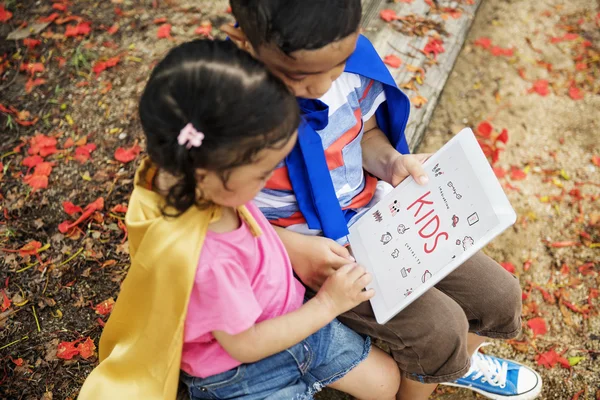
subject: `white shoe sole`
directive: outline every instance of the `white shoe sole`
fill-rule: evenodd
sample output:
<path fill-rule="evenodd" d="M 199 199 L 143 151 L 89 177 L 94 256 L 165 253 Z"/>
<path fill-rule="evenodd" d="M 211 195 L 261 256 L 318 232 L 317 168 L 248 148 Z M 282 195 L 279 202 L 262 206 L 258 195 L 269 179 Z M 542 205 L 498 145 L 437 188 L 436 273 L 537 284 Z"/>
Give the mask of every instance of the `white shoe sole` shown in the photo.
<path fill-rule="evenodd" d="M 441 383 L 442 385 L 449 386 L 466 389 L 476 392 L 487 398 L 495 400 L 532 400 L 539 396 L 542 390 L 542 380 L 540 375 L 536 371 L 532 370 L 535 375 L 540 383 L 537 387 L 526 393 L 519 395 L 510 396 L 490 393 L 477 388 L 468 386 L 451 383 Z"/>

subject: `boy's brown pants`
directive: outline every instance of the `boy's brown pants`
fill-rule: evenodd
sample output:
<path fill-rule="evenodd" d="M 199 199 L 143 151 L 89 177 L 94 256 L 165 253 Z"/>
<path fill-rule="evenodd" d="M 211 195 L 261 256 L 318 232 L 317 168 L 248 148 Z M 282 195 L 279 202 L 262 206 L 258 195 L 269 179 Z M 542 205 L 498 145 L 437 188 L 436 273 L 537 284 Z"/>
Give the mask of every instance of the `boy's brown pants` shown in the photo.
<path fill-rule="evenodd" d="M 471 332 L 491 338 L 514 338 L 521 330 L 521 289 L 518 279 L 504 269 L 497 263 L 483 253 L 479 252 L 383 326 L 376 322 L 370 303 L 366 302 L 337 318 L 359 334 L 367 335 L 381 340 L 387 344 L 404 377 L 426 383 L 450 382 L 462 376 L 468 371 L 470 364 L 470 355 L 467 351 L 467 333 Z"/>

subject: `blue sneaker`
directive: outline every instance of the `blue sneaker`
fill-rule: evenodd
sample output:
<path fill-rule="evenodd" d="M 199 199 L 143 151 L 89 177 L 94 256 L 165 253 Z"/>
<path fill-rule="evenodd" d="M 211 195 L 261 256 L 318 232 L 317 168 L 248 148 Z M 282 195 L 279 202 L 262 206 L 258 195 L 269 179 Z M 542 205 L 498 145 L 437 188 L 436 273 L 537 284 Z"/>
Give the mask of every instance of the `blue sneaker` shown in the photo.
<path fill-rule="evenodd" d="M 447 383 L 443 385 L 458 387 L 472 390 L 490 399 L 499 400 L 529 400 L 534 399 L 540 394 L 542 387 L 542 380 L 538 373 L 528 367 L 513 361 L 503 359 L 483 354 L 476 351 L 471 360 L 471 366 L 467 374 L 453 382 Z"/>

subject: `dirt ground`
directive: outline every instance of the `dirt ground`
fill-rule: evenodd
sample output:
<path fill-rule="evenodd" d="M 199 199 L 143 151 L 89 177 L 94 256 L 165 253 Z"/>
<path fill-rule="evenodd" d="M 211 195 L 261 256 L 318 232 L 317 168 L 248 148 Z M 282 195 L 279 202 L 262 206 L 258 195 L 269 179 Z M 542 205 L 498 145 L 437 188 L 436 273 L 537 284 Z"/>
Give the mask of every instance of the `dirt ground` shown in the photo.
<path fill-rule="evenodd" d="M 82 382 L 95 364 L 98 339 L 128 265 L 126 234 L 122 221 L 141 140 L 136 113 L 136 100 L 154 61 L 175 44 L 208 34 L 219 35 L 216 27 L 231 19 L 225 1 L 128 1 L 24 2 L 5 0 L 0 9 L 0 38 L 21 27 L 19 39 L 0 41 L 0 319 L 0 399 L 74 399 Z M 538 368 L 544 379 L 543 399 L 600 399 L 600 327 L 598 289 L 600 277 L 600 178 L 599 112 L 600 108 L 600 5 L 590 0 L 574 0 L 564 4 L 558 0 L 486 0 L 481 7 L 419 151 L 434 151 L 464 126 L 476 128 L 486 120 L 493 128 L 491 134 L 481 125 L 481 142 L 493 159 L 495 148 L 504 148 L 493 163 L 520 218 L 516 225 L 486 248 L 486 252 L 519 275 L 524 291 L 524 333 L 512 342 L 494 342 L 487 352 L 509 357 Z M 477 398 L 470 392 L 440 388 L 432 398 L 450 400 Z M 495 56 L 494 46 L 512 50 Z M 329 391 L 319 399 L 338 398 Z"/>

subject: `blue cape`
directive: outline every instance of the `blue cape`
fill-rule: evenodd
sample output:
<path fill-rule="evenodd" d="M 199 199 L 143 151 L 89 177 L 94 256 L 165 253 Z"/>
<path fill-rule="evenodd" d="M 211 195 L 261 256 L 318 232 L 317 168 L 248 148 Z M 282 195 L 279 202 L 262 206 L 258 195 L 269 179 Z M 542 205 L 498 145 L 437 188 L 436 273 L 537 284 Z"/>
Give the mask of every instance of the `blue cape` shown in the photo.
<path fill-rule="evenodd" d="M 325 157 L 321 138 L 316 131 L 324 128 L 328 122 L 328 106 L 319 100 L 303 99 L 298 98 L 298 102 L 303 116 L 303 122 L 299 129 L 298 142 L 286 159 L 289 176 L 299 207 L 310 229 L 320 229 L 326 237 L 336 240 L 348 235 L 347 223 L 356 212 L 352 210 L 342 210 L 336 195 Z M 361 75 L 383 84 L 387 101 L 380 105 L 375 115 L 379 127 L 387 136 L 392 144 L 400 153 L 409 154 L 409 149 L 404 133 L 410 110 L 410 100 L 397 86 L 389 71 L 368 39 L 360 34 L 355 51 L 347 61 L 345 72 Z"/>

